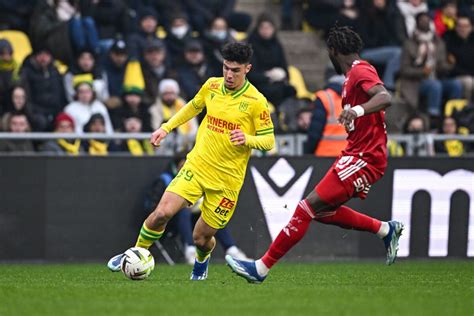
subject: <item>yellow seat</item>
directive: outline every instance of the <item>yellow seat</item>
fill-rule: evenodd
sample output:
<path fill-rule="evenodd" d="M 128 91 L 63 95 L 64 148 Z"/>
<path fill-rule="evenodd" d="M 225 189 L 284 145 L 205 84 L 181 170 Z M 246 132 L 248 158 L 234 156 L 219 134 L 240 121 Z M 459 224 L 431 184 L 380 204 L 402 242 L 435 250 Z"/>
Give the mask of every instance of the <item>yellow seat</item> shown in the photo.
<path fill-rule="evenodd" d="M 468 103 L 469 102 L 465 99 L 453 99 L 451 100 L 450 100 L 446 103 L 444 113 L 446 117 L 451 117 L 454 111 L 454 110 L 459 111 L 461 111 Z"/>
<path fill-rule="evenodd" d="M 13 55 L 14 59 L 17 63 L 21 64 L 26 57 L 31 54 L 32 50 L 30 41 L 26 34 L 20 31 L 16 30 L 6 30 L 4 31 L 0 31 L 0 39 L 7 39 L 11 44 L 13 48 Z"/>
<path fill-rule="evenodd" d="M 297 94 L 297 98 L 307 98 L 311 100 L 314 100 L 315 98 L 314 94 L 308 91 L 303 77 L 301 71 L 297 68 L 295 66 L 289 65 L 288 68 L 289 78 L 289 82 L 296 90 Z"/>
<path fill-rule="evenodd" d="M 236 41 L 237 40 L 239 42 L 245 41 L 247 39 L 248 35 L 246 32 L 235 32 L 237 33 L 233 34 Z"/>

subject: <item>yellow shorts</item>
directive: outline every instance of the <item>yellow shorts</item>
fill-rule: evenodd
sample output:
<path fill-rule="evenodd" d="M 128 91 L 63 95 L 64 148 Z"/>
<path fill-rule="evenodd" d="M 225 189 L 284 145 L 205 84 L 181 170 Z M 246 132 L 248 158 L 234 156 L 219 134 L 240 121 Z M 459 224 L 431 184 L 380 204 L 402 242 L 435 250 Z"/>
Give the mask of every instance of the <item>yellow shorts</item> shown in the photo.
<path fill-rule="evenodd" d="M 231 218 L 235 209 L 238 199 L 239 191 L 230 190 L 223 188 L 222 189 L 212 188 L 212 184 L 208 185 L 211 180 L 200 174 L 196 170 L 190 163 L 186 162 L 178 174 L 167 187 L 166 191 L 175 193 L 187 200 L 191 205 L 195 203 L 204 195 L 204 199 L 200 207 L 203 220 L 211 227 L 217 229 L 221 229 L 225 227 Z"/>

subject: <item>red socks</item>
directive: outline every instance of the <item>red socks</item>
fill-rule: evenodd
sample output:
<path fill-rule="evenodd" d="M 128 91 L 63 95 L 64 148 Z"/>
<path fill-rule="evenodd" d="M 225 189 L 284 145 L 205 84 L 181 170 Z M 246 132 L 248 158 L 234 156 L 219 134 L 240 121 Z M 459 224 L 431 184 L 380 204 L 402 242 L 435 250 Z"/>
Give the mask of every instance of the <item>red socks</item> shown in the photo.
<path fill-rule="evenodd" d="M 306 200 L 299 201 L 299 203 L 289 223 L 284 227 L 265 254 L 261 259 L 266 267 L 270 268 L 283 256 L 297 243 L 300 241 L 305 234 L 308 228 L 310 223 L 314 217 L 314 213 Z"/>
<path fill-rule="evenodd" d="M 346 206 L 341 206 L 333 212 L 321 213 L 322 217 L 318 216 L 314 219 L 322 223 L 336 225 L 343 228 L 348 229 L 352 229 L 371 232 L 375 234 L 379 231 L 381 224 L 382 223 L 378 220 L 356 211 Z"/>
<path fill-rule="evenodd" d="M 334 211 L 322 212 L 315 216 L 315 213 L 306 200 L 302 200 L 298 205 L 290 221 L 282 230 L 270 246 L 268 250 L 261 259 L 265 266 L 269 269 L 295 245 L 300 241 L 305 234 L 309 226 L 310 222 L 314 219 L 322 223 L 335 225 L 347 229 L 352 229 L 371 232 L 375 234 L 379 231 L 381 225 L 380 221 L 358 212 L 346 206 L 341 206 Z"/>

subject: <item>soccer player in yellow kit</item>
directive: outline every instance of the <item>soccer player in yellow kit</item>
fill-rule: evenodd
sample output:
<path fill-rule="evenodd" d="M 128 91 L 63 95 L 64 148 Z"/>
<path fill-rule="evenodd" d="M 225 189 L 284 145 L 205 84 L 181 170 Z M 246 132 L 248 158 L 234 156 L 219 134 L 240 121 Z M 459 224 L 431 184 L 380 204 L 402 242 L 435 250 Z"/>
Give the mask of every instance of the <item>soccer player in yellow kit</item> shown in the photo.
<path fill-rule="evenodd" d="M 169 185 L 156 208 L 144 222 L 139 234 L 135 247 L 148 248 L 161 237 L 169 220 L 182 208 L 193 204 L 202 197 L 201 214 L 194 228 L 193 240 L 197 250 L 195 262 L 190 280 L 203 280 L 207 278 L 210 255 L 216 244 L 214 236 L 218 229 L 224 228 L 232 216 L 237 203 L 239 193 L 244 180 L 247 165 L 252 149 L 269 150 L 274 147 L 274 132 L 266 98 L 245 78 L 251 67 L 250 61 L 253 53 L 251 46 L 243 43 L 229 43 L 223 49 L 223 77 L 210 78 L 206 81 L 193 99 L 166 123 L 153 133 L 150 140 L 154 146 L 159 146 L 162 140 L 174 129 L 197 115 L 206 107 L 207 113 L 199 128 L 194 148 L 188 155 L 184 166 Z M 111 271 L 119 271 L 122 253 L 109 259 L 108 266 Z"/>

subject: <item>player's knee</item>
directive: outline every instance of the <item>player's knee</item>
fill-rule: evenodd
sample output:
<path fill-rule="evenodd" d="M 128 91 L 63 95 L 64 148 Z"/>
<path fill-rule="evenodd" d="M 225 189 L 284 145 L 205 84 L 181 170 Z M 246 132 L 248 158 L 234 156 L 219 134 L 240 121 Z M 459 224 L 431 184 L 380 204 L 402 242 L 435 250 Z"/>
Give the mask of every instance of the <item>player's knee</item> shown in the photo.
<path fill-rule="evenodd" d="M 313 190 L 306 198 L 307 203 L 310 205 L 316 216 L 317 217 L 322 217 L 319 215 L 323 215 L 320 213 L 326 213 L 333 210 L 338 207 L 335 207 L 327 203 L 321 199 L 315 190 Z"/>
<path fill-rule="evenodd" d="M 160 208 L 157 208 L 154 212 L 150 214 L 150 219 L 153 225 L 156 226 L 165 224 L 170 220 L 171 216 L 164 210 Z"/>

